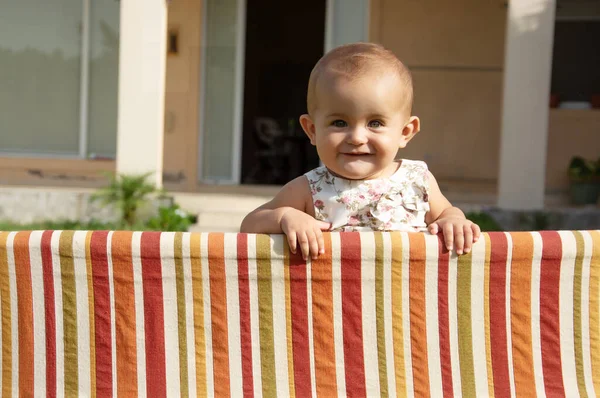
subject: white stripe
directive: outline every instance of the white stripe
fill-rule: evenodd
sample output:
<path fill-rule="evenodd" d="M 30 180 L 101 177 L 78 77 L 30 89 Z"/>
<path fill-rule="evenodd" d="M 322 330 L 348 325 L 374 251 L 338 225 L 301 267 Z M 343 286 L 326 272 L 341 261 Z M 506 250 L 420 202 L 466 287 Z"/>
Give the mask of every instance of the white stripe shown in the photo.
<path fill-rule="evenodd" d="M 396 388 L 395 365 L 394 349 L 393 330 L 392 297 L 392 246 L 390 233 L 382 233 L 383 249 L 383 283 L 384 325 L 385 341 L 386 363 L 386 370 L 388 385 L 388 396 L 393 397 L 397 396 Z"/>
<path fill-rule="evenodd" d="M 593 243 L 589 232 L 585 231 L 581 231 L 584 244 L 584 253 L 582 268 L 582 282 L 581 287 L 582 291 L 581 304 L 581 315 L 583 366 L 585 384 L 587 393 L 590 398 L 596 396 L 591 371 L 591 352 L 589 328 L 590 327 L 589 308 L 589 296 L 592 248 Z"/>
<path fill-rule="evenodd" d="M 532 353 L 534 373 L 534 377 L 536 389 L 536 395 L 542 398 L 546 397 L 545 391 L 542 360 L 541 345 L 540 310 L 540 295 L 541 273 L 542 243 L 541 235 L 537 232 L 531 232 L 533 240 L 532 272 L 531 277 L 531 322 L 532 344 Z"/>
<path fill-rule="evenodd" d="M 507 252 L 506 273 L 505 300 L 506 316 L 507 352 L 509 375 L 509 380 L 511 397 L 516 398 L 516 390 L 514 376 L 514 366 L 512 350 L 513 349 L 512 338 L 511 309 L 511 275 L 512 253 L 513 244 L 511 235 L 509 233 L 505 233 L 507 241 Z"/>
<path fill-rule="evenodd" d="M 214 385 L 213 362 L 212 327 L 211 307 L 210 286 L 210 277 L 208 261 L 208 233 L 202 233 L 200 237 L 201 263 L 202 273 L 202 281 L 204 312 L 204 317 L 206 360 L 206 389 L 207 396 L 211 397 L 214 396 Z"/>
<path fill-rule="evenodd" d="M 240 319 L 240 311 L 237 252 L 237 234 L 224 234 L 224 253 L 226 294 L 227 306 L 227 324 L 228 340 L 230 393 L 232 397 L 243 395 L 242 365 Z"/>
<path fill-rule="evenodd" d="M 64 389 L 64 338 L 62 288 L 62 279 L 59 249 L 60 238 L 62 231 L 54 231 L 51 238 L 52 258 L 52 263 L 54 280 L 55 314 L 56 332 L 55 336 L 56 340 L 56 393 L 57 397 L 64 397 Z"/>
<path fill-rule="evenodd" d="M 273 235 L 271 238 L 271 269 L 272 291 L 274 349 L 275 369 L 277 396 L 285 396 L 289 395 L 289 383 L 287 341 L 287 327 L 286 306 L 284 260 L 283 256 L 284 250 L 284 235 Z"/>
<path fill-rule="evenodd" d="M 137 365 L 137 373 L 138 397 L 145 397 L 147 393 L 146 378 L 146 363 L 145 340 L 144 306 L 143 287 L 142 269 L 140 252 L 142 232 L 134 232 L 132 235 L 132 243 L 131 243 L 133 271 L 135 306 L 136 343 Z"/>
<path fill-rule="evenodd" d="M 249 291 L 250 315 L 251 337 L 252 359 L 252 367 L 254 394 L 255 397 L 262 397 L 262 379 L 261 368 L 260 345 L 259 310 L 258 297 L 256 247 L 256 235 L 248 235 L 248 269 Z"/>
<path fill-rule="evenodd" d="M 314 338 L 312 304 L 312 280 L 311 273 L 312 263 L 309 256 L 306 261 L 306 269 L 307 291 L 307 307 L 308 329 L 309 356 L 310 376 L 312 396 L 314 398 L 316 398 L 316 380 L 314 344 Z"/>
<path fill-rule="evenodd" d="M 481 239 L 473 245 L 472 250 L 471 281 L 471 309 L 472 331 L 473 362 L 474 368 L 475 389 L 477 397 L 485 397 L 490 396 L 488 381 L 487 368 L 485 319 L 485 265 L 486 248 L 485 239 Z"/>
<path fill-rule="evenodd" d="M 412 362 L 411 338 L 410 325 L 410 312 L 409 267 L 410 247 L 409 242 L 408 233 L 402 231 L 401 235 L 402 243 L 402 311 L 404 339 L 405 378 L 406 382 L 406 391 L 407 397 L 412 398 L 414 397 L 414 388 Z"/>
<path fill-rule="evenodd" d="M 77 341 L 78 345 L 77 349 L 78 377 L 78 392 L 80 396 L 91 396 L 91 378 L 90 371 L 91 367 L 90 348 L 90 323 L 88 282 L 86 256 L 86 241 L 87 231 L 75 231 L 73 238 L 73 247 L 74 279 L 76 296 L 77 320 Z"/>
<path fill-rule="evenodd" d="M 459 348 L 458 332 L 457 295 L 458 263 L 458 257 L 455 251 L 451 251 L 449 256 L 448 273 L 448 300 L 449 330 L 450 350 L 453 392 L 455 397 L 462 397 L 462 383 L 460 371 Z"/>
<path fill-rule="evenodd" d="M 19 396 L 19 347 L 18 343 L 19 339 L 18 326 L 18 300 L 16 278 L 16 268 L 14 256 L 14 239 L 17 233 L 18 232 L 10 232 L 7 237 L 6 247 L 7 251 L 9 285 L 11 313 L 11 329 L 12 365 L 11 369 L 12 373 L 12 392 L 14 396 Z"/>
<path fill-rule="evenodd" d="M 196 397 L 196 391 L 197 381 L 196 377 L 195 344 L 195 331 L 193 313 L 193 309 L 194 301 L 192 283 L 191 256 L 191 233 L 182 233 L 182 240 L 183 275 L 185 301 L 186 337 L 187 345 L 188 383 L 188 397 Z"/>
<path fill-rule="evenodd" d="M 110 231 L 107 236 L 107 255 L 109 291 L 110 316 L 111 328 L 111 356 L 112 378 L 112 382 L 113 396 L 117 397 L 117 368 L 116 361 L 117 363 L 116 352 L 116 323 L 115 314 L 116 312 L 115 307 L 114 278 L 112 256 L 112 241 L 113 231 Z"/>
<path fill-rule="evenodd" d="M 45 319 L 45 304 L 44 300 L 45 294 L 43 280 L 43 270 L 41 252 L 41 240 L 43 231 L 33 231 L 30 236 L 29 245 L 30 251 L 31 273 L 32 300 L 33 312 L 34 346 L 34 379 L 33 396 L 43 395 L 46 390 L 46 342 Z M 0 323 L 0 337 L 1 335 L 1 322 Z M 2 382 L 0 378 L 0 386 Z"/>
<path fill-rule="evenodd" d="M 332 295 L 334 346 L 336 370 L 336 380 L 338 397 L 344 397 L 348 394 L 346 393 L 345 374 L 344 347 L 342 309 L 341 274 L 341 256 L 340 235 L 337 233 L 330 233 L 331 242 L 332 272 Z"/>
<path fill-rule="evenodd" d="M 438 263 L 439 243 L 437 235 L 426 234 L 425 237 L 425 253 L 422 253 L 426 256 L 425 271 L 425 300 L 426 310 L 425 314 L 427 345 L 427 352 L 429 373 L 430 395 L 434 397 L 437 396 L 443 396 L 443 389 L 441 369 L 441 359 L 439 335 L 438 294 Z"/>
<path fill-rule="evenodd" d="M 160 260 L 162 276 L 164 323 L 164 340 L 165 360 L 166 382 L 166 391 L 168 396 L 180 396 L 180 378 L 179 345 L 178 314 L 176 277 L 174 255 L 174 241 L 175 233 L 171 232 L 164 232 L 160 234 Z"/>
<path fill-rule="evenodd" d="M 366 392 L 367 396 L 380 396 L 379 370 L 378 357 L 376 306 L 376 276 L 375 269 L 376 265 L 375 258 L 375 242 L 373 233 L 360 233 L 361 259 L 361 286 L 363 350 L 364 360 L 365 384 Z"/>
<path fill-rule="evenodd" d="M 576 248 L 576 241 L 572 232 L 568 231 L 560 231 L 559 234 L 562 244 L 562 257 L 560 265 L 559 306 L 560 340 L 561 361 L 564 387 L 566 392 L 578 390 L 575 355 L 574 347 L 575 343 L 573 318 L 574 312 L 573 288 Z"/>

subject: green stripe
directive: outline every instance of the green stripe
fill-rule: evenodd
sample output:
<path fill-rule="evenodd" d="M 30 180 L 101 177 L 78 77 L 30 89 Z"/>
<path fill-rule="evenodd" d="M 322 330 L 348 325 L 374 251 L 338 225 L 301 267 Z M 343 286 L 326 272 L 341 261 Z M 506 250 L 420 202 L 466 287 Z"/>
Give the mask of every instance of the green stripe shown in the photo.
<path fill-rule="evenodd" d="M 275 397 L 277 392 L 276 385 L 273 325 L 273 305 L 271 275 L 271 258 L 270 237 L 267 235 L 256 235 L 256 248 L 259 312 L 259 327 L 261 362 L 261 371 L 263 395 L 266 397 Z"/>
<path fill-rule="evenodd" d="M 62 284 L 63 318 L 64 363 L 64 387 L 66 396 L 76 396 L 78 393 L 78 346 L 76 294 L 75 275 L 73 255 L 73 241 L 74 231 L 63 231 L 60 236 L 59 243 L 59 250 Z"/>
<path fill-rule="evenodd" d="M 0 299 L 2 319 L 1 318 L 2 326 L 2 387 L 1 396 L 12 396 L 12 390 L 12 324 L 11 304 L 8 265 L 7 242 L 8 232 L 0 232 Z"/>
<path fill-rule="evenodd" d="M 575 230 L 574 235 L 576 242 L 576 254 L 573 287 L 573 301 L 574 312 L 573 314 L 575 349 L 576 370 L 578 386 L 580 397 L 588 397 L 585 384 L 584 375 L 583 353 L 581 313 L 582 274 L 584 250 L 584 243 L 582 234 Z"/>
<path fill-rule="evenodd" d="M 457 286 L 461 287 L 460 291 L 457 291 L 457 300 L 459 356 L 459 360 L 461 377 L 462 395 L 468 397 L 475 396 L 474 364 L 473 361 L 471 305 L 471 281 L 472 255 L 469 253 L 458 257 Z"/>
<path fill-rule="evenodd" d="M 179 356 L 181 392 L 181 397 L 188 397 L 189 393 L 188 382 L 187 340 L 186 331 L 187 331 L 186 320 L 186 313 L 185 292 L 184 283 L 183 260 L 182 237 L 182 232 L 177 232 L 174 238 L 174 254 L 176 277 L 177 303 L 178 315 L 178 329 L 179 351 Z"/>
<path fill-rule="evenodd" d="M 377 232 L 373 235 L 375 236 L 375 278 L 376 300 L 376 321 L 377 337 L 380 393 L 380 397 L 388 397 L 388 388 L 386 362 L 385 331 L 384 326 L 385 322 L 384 317 L 384 298 L 383 275 L 383 241 L 381 232 Z"/>

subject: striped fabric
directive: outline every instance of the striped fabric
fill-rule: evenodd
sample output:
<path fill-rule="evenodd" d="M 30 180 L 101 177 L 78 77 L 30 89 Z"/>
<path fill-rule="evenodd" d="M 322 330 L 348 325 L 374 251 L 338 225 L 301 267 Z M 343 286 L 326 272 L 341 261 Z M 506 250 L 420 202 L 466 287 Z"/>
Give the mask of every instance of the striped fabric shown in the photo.
<path fill-rule="evenodd" d="M 600 231 L 485 233 L 468 256 L 449 256 L 435 236 L 415 233 L 326 233 L 326 255 L 306 265 L 297 255 L 290 255 L 281 235 L 207 234 L 136 232 L 38 231 L 30 232 L 0 232 L 1 396 L 95 397 L 286 396 L 296 397 L 371 396 L 447 397 L 600 396 Z"/>

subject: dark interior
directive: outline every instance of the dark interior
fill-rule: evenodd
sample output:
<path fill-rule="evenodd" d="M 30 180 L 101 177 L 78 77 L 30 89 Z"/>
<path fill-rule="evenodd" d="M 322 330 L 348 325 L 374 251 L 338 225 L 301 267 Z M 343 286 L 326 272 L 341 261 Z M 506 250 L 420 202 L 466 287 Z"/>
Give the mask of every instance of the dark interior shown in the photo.
<path fill-rule="evenodd" d="M 241 183 L 252 184 L 283 184 L 317 166 L 319 162 L 316 152 L 302 131 L 298 121 L 300 115 L 306 112 L 306 93 L 309 75 L 314 65 L 323 54 L 326 0 L 305 0 L 301 2 L 287 2 L 279 0 L 248 0 L 247 5 L 245 69 Z"/>

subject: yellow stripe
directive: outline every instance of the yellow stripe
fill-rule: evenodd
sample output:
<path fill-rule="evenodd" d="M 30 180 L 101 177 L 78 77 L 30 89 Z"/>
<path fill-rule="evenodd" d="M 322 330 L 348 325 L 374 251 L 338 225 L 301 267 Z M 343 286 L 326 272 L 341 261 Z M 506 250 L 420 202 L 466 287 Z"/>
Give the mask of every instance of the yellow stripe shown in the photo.
<path fill-rule="evenodd" d="M 85 249 L 88 290 L 89 317 L 90 339 L 90 365 L 91 397 L 96 398 L 96 372 L 95 341 L 94 301 L 93 278 L 91 256 L 91 242 L 92 232 L 87 231 L 85 242 Z"/>
<path fill-rule="evenodd" d="M 184 285 L 183 264 L 182 232 L 176 232 L 174 238 L 174 256 L 176 279 L 178 322 L 179 361 L 180 371 L 180 393 L 182 397 L 189 397 L 188 374 L 187 349 L 186 320 L 185 295 Z"/>
<path fill-rule="evenodd" d="M 458 257 L 458 268 L 457 285 L 461 287 L 461 293 L 457 294 L 458 312 L 458 330 L 459 358 L 462 392 L 464 396 L 475 396 L 474 362 L 473 357 L 472 322 L 471 303 L 472 253 L 470 253 Z"/>
<path fill-rule="evenodd" d="M 490 395 L 490 398 L 494 398 L 494 388 L 492 364 L 491 354 L 490 325 L 491 324 L 489 299 L 490 273 L 491 246 L 491 242 L 488 234 L 482 234 L 481 238 L 485 238 L 485 277 L 484 284 L 485 288 L 484 307 L 485 336 L 486 342 L 486 355 L 488 383 L 488 391 Z"/>
<path fill-rule="evenodd" d="M 7 242 L 8 232 L 0 232 L 0 297 L 2 320 L 2 396 L 8 397 L 12 395 L 12 347 L 11 316 L 12 318 L 11 310 L 10 293 L 8 267 Z"/>
<path fill-rule="evenodd" d="M 63 231 L 60 237 L 59 244 L 60 265 L 61 269 L 63 309 L 63 327 L 64 333 L 63 337 L 64 345 L 64 381 L 65 395 L 70 396 L 76 396 L 78 392 L 78 338 L 77 325 L 76 290 L 74 276 L 73 243 L 73 239 L 74 231 Z"/>
<path fill-rule="evenodd" d="M 589 296 L 590 310 L 590 342 L 592 361 L 592 374 L 594 387 L 596 394 L 600 394 L 600 305 L 600 231 L 591 231 L 590 234 L 592 238 L 592 257 L 590 265 L 590 292 Z"/>
<path fill-rule="evenodd" d="M 574 230 L 573 234 L 576 242 L 576 256 L 574 268 L 573 293 L 573 309 L 574 345 L 576 368 L 576 373 L 579 392 L 581 397 L 587 397 L 587 393 L 585 385 L 583 363 L 583 358 L 581 312 L 582 271 L 583 266 L 584 246 L 583 237 L 580 232 Z"/>
<path fill-rule="evenodd" d="M 389 395 L 388 390 L 386 358 L 385 332 L 384 325 L 385 324 L 384 317 L 383 266 L 383 240 L 381 232 L 374 232 L 375 244 L 375 281 L 376 303 L 376 323 L 377 337 L 378 359 L 380 390 L 380 397 L 386 397 Z"/>
<path fill-rule="evenodd" d="M 190 237 L 190 255 L 192 278 L 192 285 L 194 309 L 195 354 L 196 366 L 196 392 L 198 397 L 207 397 L 206 365 L 206 351 L 204 321 L 204 306 L 203 299 L 202 272 L 200 242 L 201 233 L 193 233 Z"/>
<path fill-rule="evenodd" d="M 261 360 L 261 369 L 263 396 L 270 397 L 276 395 L 276 383 L 274 349 L 273 324 L 273 304 L 271 279 L 271 258 L 270 237 L 267 235 L 256 235 L 256 251 L 258 282 L 259 310 L 259 329 Z"/>
<path fill-rule="evenodd" d="M 403 251 L 401 235 L 397 232 L 390 233 L 392 250 L 391 260 L 392 278 L 391 288 L 392 294 L 392 315 L 394 355 L 395 374 L 396 382 L 396 391 L 398 396 L 405 396 L 408 394 L 406 382 L 404 343 L 403 318 L 402 307 L 402 259 Z"/>
<path fill-rule="evenodd" d="M 293 355 L 292 325 L 291 318 L 291 296 L 290 277 L 289 268 L 290 264 L 289 247 L 288 245 L 284 245 L 284 264 L 285 286 L 285 296 L 286 318 L 287 351 L 288 357 L 288 367 L 289 393 L 291 398 L 295 398 Z"/>

